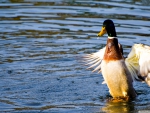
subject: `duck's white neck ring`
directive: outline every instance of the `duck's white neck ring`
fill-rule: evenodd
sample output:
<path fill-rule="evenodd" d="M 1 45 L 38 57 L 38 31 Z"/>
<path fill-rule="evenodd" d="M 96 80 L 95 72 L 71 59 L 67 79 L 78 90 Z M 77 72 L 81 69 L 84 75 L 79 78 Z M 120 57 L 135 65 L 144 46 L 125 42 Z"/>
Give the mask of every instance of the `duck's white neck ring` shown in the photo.
<path fill-rule="evenodd" d="M 107 37 L 110 39 L 116 38 L 118 37 Z"/>

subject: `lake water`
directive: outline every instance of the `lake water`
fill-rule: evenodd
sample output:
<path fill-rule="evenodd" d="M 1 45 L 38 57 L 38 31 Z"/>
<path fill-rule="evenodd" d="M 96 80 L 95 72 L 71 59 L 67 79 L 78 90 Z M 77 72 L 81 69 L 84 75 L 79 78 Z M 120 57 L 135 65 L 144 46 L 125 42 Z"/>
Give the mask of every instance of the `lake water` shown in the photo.
<path fill-rule="evenodd" d="M 112 19 L 115 24 L 118 36 L 119 42 L 123 45 L 125 54 L 126 56 L 129 52 L 131 47 L 134 43 L 139 43 L 150 44 L 150 0 L 100 0 L 102 1 L 96 0 L 0 0 L 0 112 L 16 112 L 14 113 L 26 112 L 39 113 L 37 112 L 50 113 L 99 113 L 103 112 L 114 113 L 148 113 L 150 109 L 150 88 L 145 83 L 135 82 L 134 87 L 138 94 L 138 96 L 135 101 L 124 103 L 110 103 L 106 101 L 110 96 L 107 86 L 102 84 L 103 79 L 101 74 L 91 72 L 91 70 L 86 70 L 87 67 L 80 63 L 80 57 L 85 54 L 95 52 L 105 46 L 107 38 L 107 34 L 100 38 L 97 38 L 97 33 L 100 31 L 103 21 L 108 18 Z"/>

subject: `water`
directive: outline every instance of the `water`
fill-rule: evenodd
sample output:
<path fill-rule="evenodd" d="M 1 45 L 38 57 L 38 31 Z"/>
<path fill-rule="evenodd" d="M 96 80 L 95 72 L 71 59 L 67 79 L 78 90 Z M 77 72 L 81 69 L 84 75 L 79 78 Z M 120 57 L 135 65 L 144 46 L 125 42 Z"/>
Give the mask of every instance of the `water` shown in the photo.
<path fill-rule="evenodd" d="M 138 82 L 134 83 L 134 86 L 138 94 L 137 100 L 127 103 L 108 103 L 107 100 L 110 95 L 107 86 L 100 83 L 103 81 L 102 74 L 93 73 L 84 66 L 78 61 L 79 57 L 85 54 L 95 52 L 105 46 L 106 42 L 106 35 L 103 37 L 98 39 L 96 35 L 99 31 L 104 20 L 111 17 L 115 23 L 119 40 L 123 47 L 126 56 L 130 50 L 130 47 L 135 43 L 139 43 L 150 44 L 150 0 L 144 0 L 140 1 L 136 0 L 112 0 L 108 1 L 90 0 L 32 0 L 1 0 L 0 3 L 0 81 L 0 112 L 34 112 L 71 113 L 96 113 L 103 112 L 116 113 L 122 111 L 122 113 L 127 113 L 129 112 L 134 113 L 139 112 L 137 113 L 149 112 L 150 108 L 150 92 L 149 88 L 146 84 Z"/>

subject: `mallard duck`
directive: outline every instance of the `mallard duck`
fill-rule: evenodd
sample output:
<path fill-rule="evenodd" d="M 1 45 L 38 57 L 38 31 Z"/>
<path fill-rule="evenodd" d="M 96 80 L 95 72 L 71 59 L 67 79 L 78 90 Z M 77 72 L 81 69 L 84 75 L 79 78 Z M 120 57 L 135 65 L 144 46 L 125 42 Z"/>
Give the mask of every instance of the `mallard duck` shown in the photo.
<path fill-rule="evenodd" d="M 132 47 L 131 51 L 127 57 L 126 59 L 123 55 L 123 51 L 122 47 L 120 43 L 118 43 L 118 40 L 115 28 L 113 21 L 108 19 L 103 22 L 103 25 L 101 30 L 98 34 L 98 36 L 103 36 L 106 32 L 108 35 L 108 37 L 106 46 L 95 53 L 85 55 L 84 60 L 89 63 L 86 64 L 91 66 L 88 67 L 91 68 L 95 68 L 93 72 L 97 71 L 102 73 L 104 79 L 104 83 L 106 83 L 109 89 L 109 91 L 113 98 L 127 98 L 134 99 L 137 95 L 133 87 L 133 81 L 136 80 L 145 81 L 149 86 L 150 84 L 150 46 L 149 46 L 142 44 L 134 44 Z"/>

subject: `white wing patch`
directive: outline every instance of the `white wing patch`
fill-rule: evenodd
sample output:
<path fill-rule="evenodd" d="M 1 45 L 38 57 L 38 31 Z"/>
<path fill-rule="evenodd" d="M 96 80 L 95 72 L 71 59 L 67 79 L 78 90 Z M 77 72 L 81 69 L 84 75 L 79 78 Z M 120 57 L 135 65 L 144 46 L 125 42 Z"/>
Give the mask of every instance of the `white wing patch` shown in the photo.
<path fill-rule="evenodd" d="M 132 78 L 134 78 L 138 80 L 139 78 L 143 78 L 148 85 L 150 86 L 150 46 L 149 46 L 142 44 L 134 44 L 132 47 L 132 49 L 125 61 L 128 68 L 132 76 Z"/>

